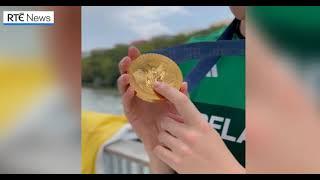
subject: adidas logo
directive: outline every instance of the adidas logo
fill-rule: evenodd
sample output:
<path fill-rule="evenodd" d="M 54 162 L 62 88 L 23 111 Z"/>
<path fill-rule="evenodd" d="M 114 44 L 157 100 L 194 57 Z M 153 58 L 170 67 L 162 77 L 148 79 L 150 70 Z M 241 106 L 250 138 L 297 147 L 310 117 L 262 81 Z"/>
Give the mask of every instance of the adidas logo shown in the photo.
<path fill-rule="evenodd" d="M 218 77 L 218 73 L 217 66 L 216 65 L 212 67 L 210 71 L 206 74 L 206 77 L 210 77 L 217 78 Z"/>

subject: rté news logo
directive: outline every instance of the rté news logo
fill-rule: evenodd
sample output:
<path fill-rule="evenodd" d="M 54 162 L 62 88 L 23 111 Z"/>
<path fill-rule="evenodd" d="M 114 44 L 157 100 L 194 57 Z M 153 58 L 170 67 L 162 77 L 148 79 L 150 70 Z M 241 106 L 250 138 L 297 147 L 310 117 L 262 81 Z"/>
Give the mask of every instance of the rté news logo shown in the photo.
<path fill-rule="evenodd" d="M 3 24 L 6 25 L 53 25 L 54 23 L 54 11 L 3 11 Z"/>

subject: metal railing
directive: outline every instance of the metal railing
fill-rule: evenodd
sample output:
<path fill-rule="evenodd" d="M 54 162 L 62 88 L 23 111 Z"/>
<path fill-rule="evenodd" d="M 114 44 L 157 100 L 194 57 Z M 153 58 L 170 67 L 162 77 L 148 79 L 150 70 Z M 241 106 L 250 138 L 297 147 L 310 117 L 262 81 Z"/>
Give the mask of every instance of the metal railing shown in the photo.
<path fill-rule="evenodd" d="M 145 152 L 142 143 L 135 141 L 121 141 L 114 143 L 106 147 L 104 151 L 105 173 L 108 174 L 149 174 L 150 172 L 149 165 L 149 161 L 148 157 Z"/>

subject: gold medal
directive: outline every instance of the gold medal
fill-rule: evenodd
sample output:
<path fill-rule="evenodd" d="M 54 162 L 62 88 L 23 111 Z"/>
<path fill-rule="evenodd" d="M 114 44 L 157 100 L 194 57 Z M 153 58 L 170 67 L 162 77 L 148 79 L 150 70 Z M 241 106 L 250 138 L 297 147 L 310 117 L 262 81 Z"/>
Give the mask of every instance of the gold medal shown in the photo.
<path fill-rule="evenodd" d="M 137 92 L 137 96 L 144 101 L 153 102 L 164 99 L 156 93 L 153 89 L 154 83 L 157 81 L 166 83 L 171 86 L 177 89 L 180 89 L 183 79 L 182 74 L 179 67 L 174 61 L 167 57 L 159 54 L 151 53 L 141 55 L 131 63 L 128 72 L 130 79 L 130 84 L 134 89 Z"/>

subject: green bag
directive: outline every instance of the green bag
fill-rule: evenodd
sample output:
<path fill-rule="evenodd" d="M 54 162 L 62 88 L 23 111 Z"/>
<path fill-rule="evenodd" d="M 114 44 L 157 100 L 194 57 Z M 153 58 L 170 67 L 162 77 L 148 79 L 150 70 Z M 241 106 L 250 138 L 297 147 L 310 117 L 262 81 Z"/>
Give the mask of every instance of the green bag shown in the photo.
<path fill-rule="evenodd" d="M 208 121 L 212 127 L 216 129 L 220 134 L 225 143 L 232 153 L 241 164 L 245 167 L 245 56 L 223 56 L 218 62 L 208 73 L 204 79 L 202 79 L 198 86 L 190 93 L 191 100 Z M 215 41 L 224 31 L 226 27 L 224 27 L 206 36 L 196 37 L 191 38 L 187 43 Z M 184 77 L 188 74 L 197 63 L 197 59 L 191 59 L 179 64 L 179 65 Z M 236 34 L 233 39 L 239 38 Z"/>

